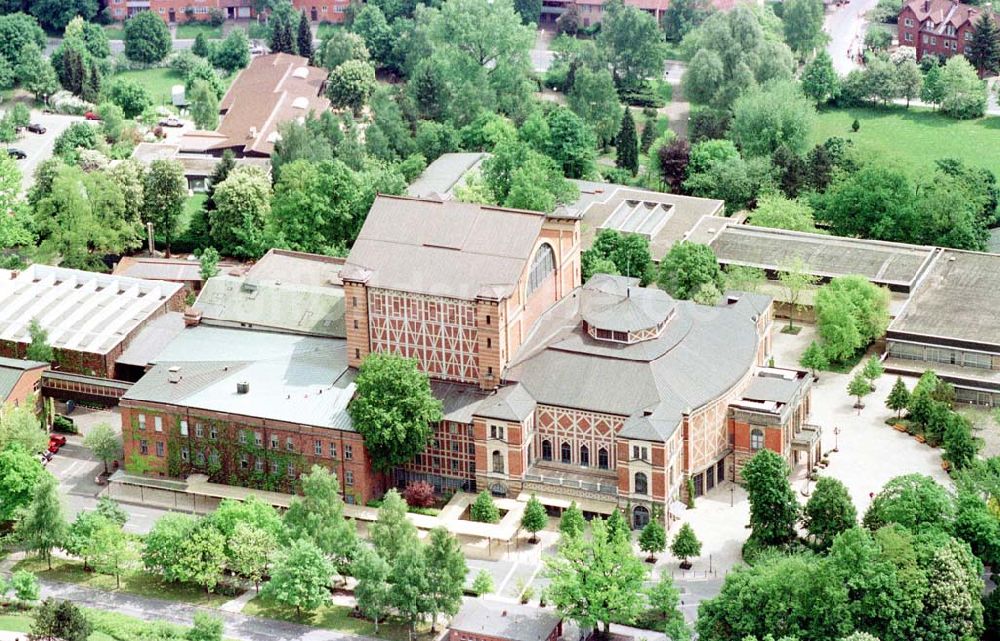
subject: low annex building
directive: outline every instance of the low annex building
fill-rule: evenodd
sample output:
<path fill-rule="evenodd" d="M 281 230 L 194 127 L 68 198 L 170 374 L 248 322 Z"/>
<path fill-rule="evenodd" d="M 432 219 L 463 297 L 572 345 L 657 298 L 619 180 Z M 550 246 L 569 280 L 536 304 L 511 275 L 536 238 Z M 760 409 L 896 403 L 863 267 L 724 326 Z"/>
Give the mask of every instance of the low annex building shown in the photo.
<path fill-rule="evenodd" d="M 116 378 L 116 360 L 148 323 L 167 312 L 182 310 L 184 303 L 184 288 L 182 284 L 102 274 L 36 264 L 20 272 L 0 272 L 0 356 L 23 358 L 30 340 L 28 327 L 34 319 L 48 332 L 48 342 L 53 348 L 58 369 L 65 372 L 108 378 Z"/>
<path fill-rule="evenodd" d="M 41 378 L 44 371 L 49 367 L 48 363 L 19 359 L 0 357 L 0 406 L 7 403 L 17 406 L 26 401 L 31 395 L 36 395 L 36 401 L 40 401 L 38 394 L 41 388 Z"/>
<path fill-rule="evenodd" d="M 342 332 L 307 331 L 273 319 L 274 309 L 250 305 L 263 285 L 296 292 L 306 284 L 275 283 L 278 262 L 309 263 L 307 256 L 273 253 L 244 275 L 210 278 L 199 299 L 200 324 L 183 330 L 155 360 L 155 365 L 121 400 L 129 469 L 172 476 L 201 471 L 217 482 L 291 490 L 299 473 L 315 462 L 337 471 L 349 502 L 366 502 L 388 488 L 426 479 L 439 491 L 488 489 L 501 497 L 533 492 L 554 508 L 576 499 L 586 511 L 606 514 L 624 505 L 637 528 L 687 494 L 688 481 L 698 495 L 733 477 L 752 453 L 767 446 L 793 461 L 817 454 L 820 432 L 806 423 L 812 379 L 805 372 L 765 367 L 771 349 L 772 303 L 768 296 L 730 291 L 716 307 L 675 300 L 660 290 L 639 287 L 637 279 L 600 275 L 580 284 L 580 218 L 433 199 L 377 196 L 351 253 L 342 265 L 313 256 L 311 288 L 340 292 Z M 370 471 L 364 446 L 346 411 L 357 366 L 373 351 L 415 358 L 445 409 L 425 452 L 384 476 Z M 239 321 L 225 322 L 221 311 L 238 301 Z"/>
<path fill-rule="evenodd" d="M 466 599 L 461 608 L 449 624 L 448 641 L 555 641 L 561 637 L 563 632 L 562 620 L 555 612 L 531 606 L 508 603 L 502 603 L 480 599 Z"/>

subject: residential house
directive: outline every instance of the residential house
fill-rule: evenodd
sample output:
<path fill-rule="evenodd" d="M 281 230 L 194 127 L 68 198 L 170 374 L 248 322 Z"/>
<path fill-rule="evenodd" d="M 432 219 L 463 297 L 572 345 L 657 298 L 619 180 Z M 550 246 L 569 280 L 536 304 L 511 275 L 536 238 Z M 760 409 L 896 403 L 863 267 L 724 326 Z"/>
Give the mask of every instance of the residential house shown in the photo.
<path fill-rule="evenodd" d="M 990 3 L 982 7 L 961 3 L 956 0 L 911 0 L 901 7 L 898 17 L 898 41 L 901 46 L 915 47 L 917 60 L 930 53 L 945 59 L 957 54 L 964 54 L 973 37 L 974 26 L 984 12 L 988 12 L 1000 25 L 1000 18 L 991 10 Z"/>

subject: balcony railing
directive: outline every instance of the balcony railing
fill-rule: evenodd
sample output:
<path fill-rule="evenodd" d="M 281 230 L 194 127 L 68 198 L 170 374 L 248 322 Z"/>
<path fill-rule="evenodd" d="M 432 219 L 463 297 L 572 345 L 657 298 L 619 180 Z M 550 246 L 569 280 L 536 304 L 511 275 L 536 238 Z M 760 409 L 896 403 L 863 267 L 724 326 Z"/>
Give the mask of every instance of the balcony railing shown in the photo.
<path fill-rule="evenodd" d="M 548 476 L 537 474 L 528 473 L 524 475 L 525 482 L 535 482 L 549 485 L 582 490 L 615 496 L 618 492 L 617 485 L 612 483 L 592 482 L 575 479 L 570 479 L 557 476 Z"/>

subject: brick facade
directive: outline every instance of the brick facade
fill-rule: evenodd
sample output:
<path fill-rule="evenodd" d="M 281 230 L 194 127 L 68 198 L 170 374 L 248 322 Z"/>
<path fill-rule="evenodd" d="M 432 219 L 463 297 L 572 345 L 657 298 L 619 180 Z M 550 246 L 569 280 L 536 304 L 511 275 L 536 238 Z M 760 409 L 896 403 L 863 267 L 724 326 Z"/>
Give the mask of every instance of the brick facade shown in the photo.
<path fill-rule="evenodd" d="M 123 21 L 142 10 L 149 10 L 159 15 L 169 23 L 183 23 L 189 21 L 204 21 L 210 19 L 213 13 L 220 12 L 223 17 L 229 20 L 259 18 L 250 0 L 104 0 L 104 6 L 110 8 L 112 19 L 119 21 Z M 297 11 L 304 12 L 312 22 L 341 23 L 345 21 L 350 0 L 293 0 L 293 5 Z"/>
<path fill-rule="evenodd" d="M 915 47 L 917 60 L 928 54 L 932 54 L 942 58 L 948 58 L 957 54 L 964 54 L 967 46 L 972 42 L 974 26 L 981 16 L 983 8 L 963 4 L 953 0 L 913 0 L 903 6 L 898 15 L 898 41 L 901 46 Z M 993 14 L 993 19 L 1000 23 L 997 14 Z"/>

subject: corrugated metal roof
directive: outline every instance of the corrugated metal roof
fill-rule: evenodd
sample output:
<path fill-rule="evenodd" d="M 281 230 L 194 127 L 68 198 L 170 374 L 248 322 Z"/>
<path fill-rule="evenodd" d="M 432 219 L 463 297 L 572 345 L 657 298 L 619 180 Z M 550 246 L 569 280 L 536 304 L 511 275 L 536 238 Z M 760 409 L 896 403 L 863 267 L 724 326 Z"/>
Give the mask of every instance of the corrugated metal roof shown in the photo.
<path fill-rule="evenodd" d="M 163 352 L 152 369 L 124 395 L 124 400 L 145 401 L 181 405 L 193 408 L 337 429 L 353 429 L 346 408 L 354 392 L 354 373 L 347 368 L 346 341 L 259 331 L 200 326 L 184 330 Z M 179 367 L 179 382 L 171 382 L 170 367 Z M 249 393 L 237 394 L 237 383 L 249 383 Z"/>
<path fill-rule="evenodd" d="M 374 202 L 348 258 L 342 277 L 346 279 L 365 279 L 369 287 L 472 300 L 483 291 L 493 291 L 505 297 L 513 291 L 535 246 L 545 217 L 540 213 L 490 207 L 454 201 L 439 201 L 380 196 Z"/>

